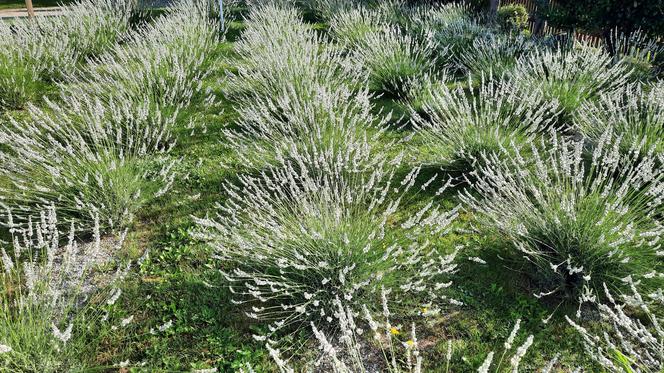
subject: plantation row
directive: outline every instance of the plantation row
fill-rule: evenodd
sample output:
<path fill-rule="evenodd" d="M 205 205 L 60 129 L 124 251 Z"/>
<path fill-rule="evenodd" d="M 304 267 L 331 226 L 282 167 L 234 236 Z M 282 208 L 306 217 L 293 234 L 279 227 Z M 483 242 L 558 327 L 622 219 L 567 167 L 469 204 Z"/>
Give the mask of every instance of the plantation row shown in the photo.
<path fill-rule="evenodd" d="M 4 265 L 0 338 L 0 366 L 9 371 L 71 371 L 93 367 L 91 356 L 105 352 L 113 332 L 139 322 L 116 304 L 131 274 L 146 271 L 150 242 L 135 267 L 118 257 L 129 234 L 147 219 L 145 209 L 172 194 L 178 199 L 194 170 L 186 170 L 177 142 L 197 131 L 196 119 L 182 113 L 227 102 L 236 119 L 202 136 L 222 143 L 228 157 L 213 172 L 233 171 L 212 194 L 217 205 L 192 211 L 188 238 L 205 246 L 210 265 L 224 275 L 218 286 L 228 287 L 231 305 L 251 321 L 254 348 L 265 349 L 274 363 L 247 361 L 232 368 L 247 371 L 313 369 L 340 372 L 501 371 L 505 370 L 659 372 L 664 368 L 664 332 L 661 328 L 664 183 L 664 83 L 654 56 L 662 47 L 639 33 L 614 38 L 616 54 L 572 40 L 533 37 L 512 26 L 482 19 L 462 5 L 408 5 L 403 2 L 310 1 L 299 5 L 284 0 L 226 4 L 245 11 L 240 39 L 219 57 L 219 26 L 209 4 L 184 0 L 153 21 L 135 21 L 135 6 L 89 0 L 70 6 L 74 16 L 0 25 L 3 49 L 0 53 L 0 105 L 17 109 L 0 121 L 0 196 L 8 233 L 1 257 Z M 447 316 L 477 306 L 468 274 L 478 272 L 497 273 L 544 313 L 509 314 L 508 332 L 500 342 L 486 341 L 482 352 L 466 347 L 464 341 L 431 331 Z M 545 327 L 549 334 L 568 327 L 585 353 L 564 349 L 539 351 L 535 330 Z M 166 333 L 173 323 L 151 327 L 150 334 Z M 218 57 L 229 64 L 221 76 L 215 76 Z M 222 88 L 223 98 L 209 90 L 210 81 Z M 316 27 L 304 20 L 301 12 L 322 22 Z M 114 362 L 141 370 L 139 361 Z M 50 41 L 51 29 L 64 36 Z"/>
<path fill-rule="evenodd" d="M 66 7 L 67 17 L 38 18 L 33 21 L 0 24 L 3 46 L 0 56 L 3 67 L 0 86 L 0 102 L 7 107 L 19 107 L 51 87 L 55 92 L 39 106 L 28 104 L 20 114 L 8 115 L 0 121 L 0 136 L 3 145 L 0 154 L 0 202 L 12 249 L 1 248 L 3 266 L 0 326 L 3 352 L 0 366 L 5 372 L 81 371 L 100 341 L 90 338 L 101 331 L 122 291 L 121 281 L 130 269 L 130 263 L 114 264 L 135 214 L 148 202 L 168 192 L 176 176 L 174 170 L 178 161 L 165 156 L 176 143 L 171 131 L 178 121 L 178 113 L 197 96 L 204 96 L 202 82 L 210 54 L 218 42 L 218 28 L 207 18 L 206 9 L 199 4 L 183 1 L 153 22 L 130 27 L 130 19 L 137 11 L 130 2 L 83 1 Z"/>

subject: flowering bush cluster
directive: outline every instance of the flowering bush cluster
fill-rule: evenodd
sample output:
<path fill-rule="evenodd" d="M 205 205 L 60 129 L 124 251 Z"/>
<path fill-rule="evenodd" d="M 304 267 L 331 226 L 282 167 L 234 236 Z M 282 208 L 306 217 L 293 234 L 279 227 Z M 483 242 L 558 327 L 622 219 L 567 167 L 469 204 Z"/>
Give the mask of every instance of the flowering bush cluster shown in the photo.
<path fill-rule="evenodd" d="M 190 151 L 176 137 L 200 118 L 233 118 L 207 135 L 218 144 L 223 164 L 209 169 L 225 178 L 228 164 L 237 164 L 232 177 L 221 182 L 219 201 L 212 210 L 189 209 L 192 237 L 200 240 L 212 270 L 221 272 L 233 306 L 253 322 L 252 337 L 269 352 L 279 371 L 408 372 L 455 368 L 458 359 L 479 372 L 527 370 L 542 363 L 525 357 L 540 344 L 532 334 L 518 332 L 540 322 L 539 311 L 556 306 L 544 323 L 560 323 L 577 332 L 589 358 L 609 372 L 660 372 L 663 366 L 661 325 L 664 192 L 664 88 L 654 60 L 662 45 L 637 31 L 626 36 L 615 32 L 605 47 L 558 37 L 537 37 L 496 25 L 462 4 L 432 5 L 426 2 L 339 0 L 250 0 L 223 4 L 246 13 L 238 40 L 224 45 L 216 1 L 181 0 L 157 17 L 134 24 L 135 0 L 81 0 L 65 8 L 65 16 L 0 24 L 0 107 L 8 112 L 0 121 L 0 216 L 7 222 L 0 230 L 0 370 L 52 372 L 87 370 L 96 339 L 92 337 L 112 316 L 128 266 L 113 264 L 139 209 L 172 190 L 178 166 Z M 460 278 L 459 256 L 469 264 L 503 269 L 484 274 L 507 277 L 516 295 L 540 303 L 511 305 L 510 312 L 522 312 L 501 348 L 470 358 L 456 348 L 465 341 L 431 333 L 447 309 L 474 303 L 475 288 L 450 289 Z M 184 311 L 147 334 L 155 336 L 171 328 L 191 331 Z M 447 343 L 444 362 L 427 360 L 429 344 Z M 564 369 L 569 357 L 557 354 L 541 371 Z M 229 105 L 227 115 L 208 114 L 221 103 Z M 120 328 L 142 320 L 131 315 L 120 321 Z M 314 359 L 299 353 L 313 343 Z M 186 176 L 187 187 L 206 183 Z M 600 336 L 594 330 L 609 325 Z"/>
<path fill-rule="evenodd" d="M 37 99 L 44 87 L 44 82 L 61 80 L 76 69 L 78 63 L 83 61 L 86 57 L 97 55 L 114 46 L 128 31 L 130 26 L 129 22 L 135 10 L 135 0 L 81 0 L 64 7 L 64 17 L 40 17 L 34 20 L 21 20 L 14 22 L 0 22 L 0 108 L 21 108 L 29 101 Z"/>
<path fill-rule="evenodd" d="M 282 28 L 283 39 L 269 47 L 271 54 L 290 56 L 289 60 L 251 65 L 254 70 L 279 72 L 269 75 L 244 72 L 231 78 L 232 87 L 245 86 L 244 75 L 251 74 L 250 85 L 271 88 L 251 91 L 252 99 L 244 101 L 239 108 L 240 132 L 228 132 L 239 153 L 246 155 L 249 148 L 268 150 L 276 157 L 272 165 L 262 167 L 250 159 L 250 164 L 260 168 L 260 174 L 240 176 L 239 183 L 225 185 L 227 197 L 215 218 L 196 219 L 202 228 L 199 236 L 210 243 L 218 256 L 228 267 L 225 274 L 236 303 L 248 305 L 248 317 L 268 322 L 268 333 L 254 336 L 271 346 L 286 334 L 301 330 L 303 325 L 312 324 L 316 333 L 335 329 L 339 320 L 338 303 L 357 313 L 368 298 L 376 298 L 381 288 L 387 286 L 401 294 L 408 294 L 432 306 L 448 300 L 442 291 L 450 285 L 448 277 L 457 268 L 453 261 L 457 250 L 440 254 L 426 238 L 447 233 L 458 209 L 447 211 L 431 202 L 401 223 L 392 221 L 401 201 L 414 186 L 419 170 L 415 169 L 404 177 L 395 174 L 403 156 L 392 157 L 375 147 L 374 142 L 384 131 L 382 122 L 373 114 L 366 83 L 359 79 L 329 80 L 327 73 L 328 49 L 296 16 L 292 8 L 264 4 L 253 9 L 248 22 L 247 39 L 238 43 L 243 61 L 259 60 L 253 54 L 263 54 L 258 42 L 275 41 L 254 36 L 270 27 Z M 290 66 L 310 66 L 294 81 L 282 72 L 291 70 Z M 342 55 L 330 54 L 342 65 L 346 61 Z"/>
<path fill-rule="evenodd" d="M 163 18 L 134 32 L 125 43 L 90 61 L 85 70 L 69 75 L 69 84 L 61 86 L 59 101 L 46 100 L 46 109 L 29 106 L 26 119 L 11 119 L 0 126 L 0 137 L 6 145 L 0 152 L 0 173 L 10 182 L 0 188 L 0 200 L 15 207 L 15 217 L 24 221 L 48 205 L 54 205 L 61 217 L 78 221 L 83 229 L 89 229 L 94 215 L 98 214 L 103 227 L 110 228 L 126 225 L 145 201 L 164 194 L 174 181 L 173 160 L 167 161 L 161 156 L 175 144 L 171 132 L 179 110 L 188 105 L 194 95 L 201 94 L 204 69 L 216 42 L 215 28 L 195 9 L 185 3 Z"/>

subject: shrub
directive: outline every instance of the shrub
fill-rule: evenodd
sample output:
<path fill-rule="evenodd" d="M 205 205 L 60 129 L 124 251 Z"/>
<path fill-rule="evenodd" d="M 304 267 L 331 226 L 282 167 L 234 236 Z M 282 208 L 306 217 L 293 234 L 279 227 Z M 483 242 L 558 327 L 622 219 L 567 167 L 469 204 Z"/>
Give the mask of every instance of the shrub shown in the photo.
<path fill-rule="evenodd" d="M 619 32 L 616 28 L 610 35 L 609 41 L 613 54 L 614 63 L 622 63 L 628 66 L 632 71 L 630 75 L 630 79 L 636 81 L 646 81 L 653 80 L 661 71 L 663 67 L 661 61 L 657 61 L 664 53 L 664 46 L 661 42 L 651 38 L 639 30 L 627 34 Z"/>
<path fill-rule="evenodd" d="M 527 30 L 528 26 L 529 15 L 527 10 L 522 4 L 510 4 L 508 5 L 500 6 L 498 9 L 497 18 L 498 24 L 505 30 L 521 32 L 522 31 Z"/>
<path fill-rule="evenodd" d="M 456 253 L 441 255 L 428 243 L 427 236 L 444 234 L 457 214 L 455 209 L 446 213 L 431 202 L 397 227 L 391 222 L 400 200 L 393 190 L 399 184 L 390 165 L 384 162 L 368 170 L 353 171 L 341 165 L 329 165 L 323 172 L 310 173 L 299 170 L 297 162 L 263 172 L 260 176 L 241 176 L 239 186 L 226 184 L 228 198 L 214 219 L 196 219 L 202 230 L 198 236 L 208 241 L 228 269 L 225 273 L 236 304 L 246 304 L 252 307 L 246 312 L 249 317 L 269 323 L 267 333 L 255 338 L 277 342 L 274 337 L 296 332 L 311 323 L 321 330 L 332 330 L 335 325 L 335 299 L 342 299 L 354 312 L 384 286 L 400 293 L 400 298 L 437 304 L 446 299 L 440 291 L 449 285 L 444 278 L 456 268 L 452 261 Z M 413 186 L 416 169 L 401 182 L 403 192 Z"/>
<path fill-rule="evenodd" d="M 477 77 L 483 74 L 488 75 L 501 76 L 510 72 L 516 64 L 518 59 L 533 51 L 543 47 L 531 38 L 520 35 L 492 34 L 485 37 L 476 38 L 472 43 L 472 47 L 459 53 L 457 58 L 460 67 L 465 71 Z"/>
<path fill-rule="evenodd" d="M 455 22 L 471 19 L 471 13 L 468 7 L 465 3 L 453 3 L 436 5 L 431 6 L 430 4 L 414 8 L 413 13 L 411 17 L 414 23 L 419 26 L 420 31 L 429 30 L 440 30 Z"/>
<path fill-rule="evenodd" d="M 412 36 L 401 31 L 395 27 L 388 27 L 377 32 L 369 33 L 354 49 L 353 57 L 366 71 L 369 77 L 369 87 L 371 91 L 385 93 L 398 97 L 404 97 L 408 89 L 408 82 L 415 80 L 431 72 L 435 65 L 438 57 L 435 44 L 430 33 L 417 37 Z"/>
<path fill-rule="evenodd" d="M 481 234 L 499 238 L 496 248 L 501 251 L 501 256 L 511 261 L 532 279 L 537 297 L 550 296 L 566 301 L 572 301 L 580 297 L 585 289 L 598 290 L 605 282 L 609 288 L 618 290 L 624 288 L 620 278 L 632 275 L 640 278 L 659 266 L 657 241 L 663 227 L 657 216 L 662 210 L 663 170 L 656 165 L 652 156 L 641 158 L 634 155 L 620 155 L 620 140 L 612 140 L 613 134 L 608 131 L 597 144 L 588 163 L 583 156 L 583 141 L 577 142 L 553 135 L 551 149 L 542 155 L 533 145 L 532 156 L 525 158 L 517 149 L 513 155 L 486 157 L 471 191 L 462 192 L 461 198 L 475 214 L 480 225 Z"/>
<path fill-rule="evenodd" d="M 0 108 L 22 108 L 26 102 L 38 98 L 42 92 L 43 83 L 58 79 L 73 71 L 79 56 L 71 47 L 71 42 L 67 33 L 61 33 L 59 24 L 43 20 L 43 24 L 37 23 L 20 22 L 12 25 L 6 22 L 0 23 L 0 74 Z"/>
<path fill-rule="evenodd" d="M 115 115 L 123 119 L 124 109 L 135 102 L 114 102 L 117 106 L 86 114 L 72 112 L 73 108 L 61 110 L 57 105 L 47 101 L 53 114 L 31 107 L 29 113 L 31 119 L 20 122 L 12 119 L 0 128 L 0 137 L 7 146 L 0 151 L 0 174 L 11 184 L 0 189 L 3 202 L 18 207 L 14 213 L 22 222 L 52 203 L 62 217 L 80 222 L 79 228 L 89 230 L 94 216 L 87 213 L 93 210 L 100 218 L 104 228 L 121 226 L 129 223 L 134 213 L 148 200 L 164 193 L 170 186 L 174 177 L 172 170 L 173 162 L 157 158 L 151 161 L 140 159 L 146 153 L 158 154 L 168 148 L 168 135 L 168 128 L 149 128 L 151 124 L 168 126 L 172 121 L 157 122 L 150 120 L 130 122 L 112 120 Z M 84 109 L 100 109 L 94 101 L 85 103 Z"/>
<path fill-rule="evenodd" d="M 219 38 L 215 22 L 209 20 L 193 5 L 188 6 L 189 2 L 185 0 L 167 16 L 160 18 L 153 23 L 143 27 L 133 34 L 128 43 L 120 46 L 94 60 L 86 69 L 69 80 L 75 86 L 69 89 L 72 95 L 79 95 L 111 99 L 116 98 L 128 101 L 132 100 L 158 107 L 180 108 L 189 105 L 193 97 L 202 93 L 202 80 L 207 74 L 206 69 L 210 63 Z"/>
<path fill-rule="evenodd" d="M 473 48 L 473 44 L 476 39 L 485 38 L 489 37 L 493 32 L 473 19 L 467 18 L 461 18 L 447 22 L 434 29 L 434 39 L 437 45 L 444 49 L 442 56 L 439 51 L 439 63 L 447 68 L 454 69 L 461 68 L 458 65 L 458 56 L 468 53 Z"/>
<path fill-rule="evenodd" d="M 415 115 L 413 122 L 426 146 L 426 154 L 433 159 L 425 160 L 458 171 L 471 171 L 477 167 L 477 162 L 482 162 L 484 156 L 494 153 L 499 153 L 502 148 L 509 148 L 510 143 L 525 144 L 552 124 L 550 117 L 557 112 L 557 103 L 547 102 L 537 90 L 528 93 L 514 90 L 512 81 L 489 78 L 482 78 L 477 94 L 467 94 L 466 89 L 474 87 L 471 79 L 467 85 L 454 88 L 442 87 L 431 93 L 430 103 L 424 107 L 424 115 Z"/>
<path fill-rule="evenodd" d="M 613 64 L 610 56 L 600 50 L 581 45 L 576 48 L 539 51 L 535 50 L 531 53 L 520 58 L 511 74 L 515 82 L 521 90 L 530 91 L 540 89 L 548 100 L 556 100 L 561 104 L 562 112 L 558 119 L 559 125 L 567 125 L 571 124 L 572 117 L 585 100 L 595 100 L 600 93 L 609 91 L 618 88 L 626 82 L 630 71 L 622 64 Z"/>
<path fill-rule="evenodd" d="M 335 87 L 321 86 L 315 83 L 303 84 L 299 87 L 288 86 L 276 97 L 255 98 L 252 104 L 238 108 L 239 118 L 237 128 L 224 131 L 229 142 L 244 165 L 260 169 L 267 164 L 289 160 L 299 156 L 298 162 L 309 169 L 318 169 L 329 164 L 352 162 L 360 155 L 374 154 L 376 162 L 381 159 L 378 149 L 382 146 L 378 140 L 385 129 L 388 118 L 381 119 L 372 113 L 371 95 L 365 90 L 353 91 L 347 87 Z M 359 164 L 355 167 L 367 167 Z M 362 157 L 363 161 L 371 159 Z"/>
<path fill-rule="evenodd" d="M 93 56 L 102 53 L 116 45 L 129 31 L 131 19 L 135 13 L 138 4 L 136 0 L 79 0 L 74 4 L 65 6 L 64 12 L 67 16 L 63 20 L 63 29 L 70 37 L 70 47 L 77 51 L 82 57 Z"/>
<path fill-rule="evenodd" d="M 330 20 L 337 14 L 350 11 L 359 7 L 364 1 L 352 0 L 300 0 L 301 5 L 306 9 L 312 12 L 319 20 Z"/>
<path fill-rule="evenodd" d="M 61 236 L 67 235 L 67 231 L 59 231 L 55 210 L 50 208 L 42 213 L 41 218 L 23 227 L 14 226 L 9 213 L 9 227 L 14 245 L 8 253 L 5 246 L 0 248 L 3 271 L 0 280 L 0 370 L 20 372 L 58 372 L 82 370 L 89 367 L 91 356 L 90 349 L 97 341 L 94 336 L 103 323 L 104 303 L 112 304 L 120 291 L 113 286 L 125 275 L 122 269 L 104 280 L 106 284 L 102 287 L 91 280 L 101 280 L 101 274 L 93 274 L 93 268 L 110 260 L 105 251 L 114 251 L 122 247 L 122 238 L 100 239 L 98 227 L 94 232 L 94 241 L 90 243 L 79 242 L 72 227 L 66 240 L 66 245 L 61 246 Z"/>
<path fill-rule="evenodd" d="M 621 138 L 621 151 L 626 154 L 639 148 L 644 154 L 654 150 L 655 154 L 664 155 L 664 83 L 660 83 L 651 88 L 641 84 L 629 84 L 620 89 L 613 92 L 602 93 L 596 102 L 585 102 L 577 112 L 575 123 L 579 130 L 594 146 L 608 129 L 613 129 L 615 135 Z"/>
<path fill-rule="evenodd" d="M 48 111 L 29 107 L 27 120 L 22 121 L 12 120 L 0 128 L 0 138 L 7 142 L 7 147 L 0 150 L 0 174 L 8 178 L 10 185 L 1 189 L 3 201 L 21 207 L 16 213 L 22 220 L 53 203 L 61 216 L 79 222 L 81 229 L 89 229 L 92 217 L 86 211 L 96 211 L 104 228 L 123 226 L 131 222 L 134 215 L 146 202 L 165 193 L 174 181 L 173 165 L 178 161 L 162 157 L 174 144 L 169 134 L 176 121 L 178 110 L 189 103 L 193 96 L 201 91 L 205 64 L 216 41 L 216 34 L 211 24 L 203 21 L 195 7 L 188 7 L 186 1 L 155 24 L 139 31 L 129 44 L 117 47 L 91 64 L 89 70 L 71 78 L 73 85 L 62 88 L 60 105 L 46 100 Z"/>

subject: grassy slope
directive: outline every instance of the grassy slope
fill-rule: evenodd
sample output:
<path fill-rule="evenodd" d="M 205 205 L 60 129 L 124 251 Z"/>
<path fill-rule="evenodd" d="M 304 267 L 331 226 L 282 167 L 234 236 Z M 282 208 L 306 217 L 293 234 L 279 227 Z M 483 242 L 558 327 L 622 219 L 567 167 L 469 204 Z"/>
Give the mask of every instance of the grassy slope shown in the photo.
<path fill-rule="evenodd" d="M 128 282 L 120 314 L 136 316 L 133 326 L 111 335 L 105 343 L 105 350 L 96 358 L 101 366 L 129 359 L 132 363 L 145 362 L 145 368 L 134 368 L 138 371 L 186 371 L 192 368 L 218 367 L 220 371 L 234 371 L 248 361 L 259 372 L 274 370 L 264 348 L 251 338 L 251 332 L 261 327 L 244 317 L 242 309 L 232 305 L 217 263 L 210 259 L 208 247 L 191 239 L 190 231 L 196 227 L 191 217 L 214 213 L 214 203 L 223 202 L 221 185 L 239 171 L 232 152 L 225 147 L 222 129 L 232 125 L 236 115 L 230 102 L 222 102 L 218 106 L 196 105 L 184 114 L 178 132 L 179 144 L 171 156 L 182 159 L 181 172 L 188 177 L 180 177 L 173 191 L 144 211 L 138 228 L 131 238 L 134 256 L 139 256 L 145 248 L 150 250 L 150 259 L 144 262 L 139 273 Z M 419 330 L 429 371 L 447 371 L 443 363 L 448 339 L 452 340 L 454 352 L 450 372 L 474 372 L 490 350 L 500 351 L 516 319 L 523 318 L 524 326 L 517 340 L 519 345 L 529 333 L 535 334 L 535 343 L 525 361 L 541 366 L 558 352 L 563 352 L 563 360 L 571 366 L 584 365 L 577 338 L 558 313 L 546 326 L 540 321 L 549 314 L 551 309 L 538 304 L 530 294 L 524 293 L 515 279 L 504 275 L 505 268 L 501 265 L 486 267 L 465 261 L 455 279 L 454 296 L 467 304 L 439 317 L 427 320 Z M 475 255 L 480 239 L 467 233 L 441 238 L 438 247 L 449 248 L 458 243 L 468 243 L 468 256 Z M 224 68 L 231 68 L 232 60 L 227 64 L 221 62 L 207 81 L 218 97 L 222 97 Z M 404 216 L 415 209 L 429 196 L 414 196 L 410 205 L 400 212 Z M 444 196 L 444 204 L 450 208 L 458 203 L 453 192 Z M 171 319 L 174 327 L 164 332 L 149 332 Z M 224 43 L 219 53 L 229 56 L 233 43 Z M 198 125 L 194 132 L 183 127 L 192 119 Z M 468 227 L 470 217 L 465 216 L 458 225 Z M 388 102 L 376 102 L 381 106 L 393 106 Z"/>

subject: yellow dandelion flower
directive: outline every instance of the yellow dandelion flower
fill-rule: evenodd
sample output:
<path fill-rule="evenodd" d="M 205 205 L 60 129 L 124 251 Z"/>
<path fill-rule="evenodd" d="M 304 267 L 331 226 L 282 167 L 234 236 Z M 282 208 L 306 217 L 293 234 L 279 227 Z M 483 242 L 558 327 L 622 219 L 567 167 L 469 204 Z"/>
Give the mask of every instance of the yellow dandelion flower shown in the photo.
<path fill-rule="evenodd" d="M 405 342 L 408 347 L 413 347 L 415 343 L 412 339 L 410 340 L 409 340 Z"/>
<path fill-rule="evenodd" d="M 422 314 L 424 314 L 428 312 L 428 307 L 422 307 L 421 310 Z"/>
<path fill-rule="evenodd" d="M 390 329 L 390 333 L 393 335 L 397 335 L 401 333 L 400 332 L 396 327 L 391 327 Z"/>

